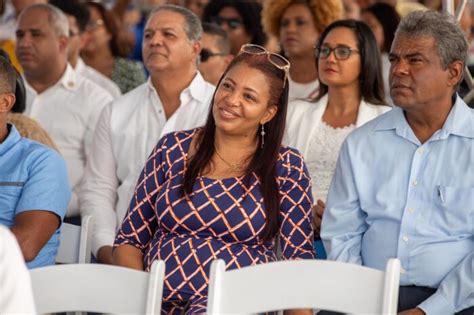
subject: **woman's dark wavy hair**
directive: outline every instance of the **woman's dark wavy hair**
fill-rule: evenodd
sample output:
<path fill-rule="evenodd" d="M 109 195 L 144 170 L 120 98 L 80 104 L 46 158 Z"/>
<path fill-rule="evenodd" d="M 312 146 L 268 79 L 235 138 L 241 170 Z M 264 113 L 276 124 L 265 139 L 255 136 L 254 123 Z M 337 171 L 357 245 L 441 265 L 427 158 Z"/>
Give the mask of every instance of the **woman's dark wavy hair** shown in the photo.
<path fill-rule="evenodd" d="M 89 7 L 93 7 L 97 9 L 100 14 L 103 21 L 106 29 L 111 34 L 111 38 L 109 42 L 109 47 L 113 56 L 116 57 L 125 57 L 131 52 L 131 48 L 121 36 L 120 28 L 121 26 L 120 22 L 116 16 L 111 12 L 106 9 L 101 3 L 93 1 L 89 1 L 85 3 Z"/>
<path fill-rule="evenodd" d="M 359 78 L 361 96 L 364 101 L 374 104 L 381 105 L 385 104 L 385 100 L 380 52 L 373 33 L 369 27 L 363 22 L 350 19 L 345 20 L 339 20 L 332 23 L 325 29 L 318 40 L 317 47 L 320 47 L 329 33 L 334 29 L 339 28 L 347 28 L 353 31 L 357 39 L 357 48 L 359 52 L 361 60 L 361 71 Z M 328 86 L 320 81 L 319 93 L 316 99 L 316 101 L 322 98 L 328 91 Z M 316 63 L 318 64 L 318 58 L 316 55 Z"/>
<path fill-rule="evenodd" d="M 375 16 L 375 17 L 379 22 L 382 26 L 384 35 L 384 42 L 382 52 L 390 52 L 391 46 L 394 39 L 395 32 L 397 28 L 400 21 L 400 16 L 394 7 L 388 4 L 380 2 L 381 3 L 376 3 L 366 8 L 363 12 L 368 12 Z"/>
<path fill-rule="evenodd" d="M 251 43 L 263 46 L 266 44 L 267 36 L 263 30 L 260 19 L 262 8 L 260 4 L 252 0 L 247 1 L 237 0 L 211 0 L 206 6 L 204 10 L 202 20 L 205 22 L 212 23 L 214 18 L 218 15 L 221 10 L 226 7 L 234 7 L 242 18 L 244 26 L 248 34 L 252 36 L 252 40 Z"/>
<path fill-rule="evenodd" d="M 275 169 L 284 133 L 285 127 L 288 98 L 288 81 L 284 85 L 285 75 L 283 70 L 277 68 L 269 62 L 266 55 L 253 55 L 245 53 L 238 54 L 225 71 L 220 80 L 211 102 L 211 106 L 206 123 L 202 130 L 198 133 L 196 143 L 196 153 L 191 157 L 184 177 L 183 196 L 191 195 L 196 178 L 201 175 L 207 166 L 211 163 L 215 150 L 214 146 L 216 125 L 212 109 L 214 105 L 214 99 L 222 81 L 230 70 L 236 66 L 243 64 L 260 71 L 266 76 L 270 92 L 269 105 L 277 104 L 277 111 L 273 119 L 265 124 L 265 142 L 262 150 L 261 146 L 260 127 L 256 132 L 255 137 L 258 144 L 257 149 L 250 162 L 245 172 L 248 181 L 254 172 L 259 179 L 267 217 L 263 235 L 263 240 L 270 240 L 278 232 L 278 218 L 280 198 Z"/>

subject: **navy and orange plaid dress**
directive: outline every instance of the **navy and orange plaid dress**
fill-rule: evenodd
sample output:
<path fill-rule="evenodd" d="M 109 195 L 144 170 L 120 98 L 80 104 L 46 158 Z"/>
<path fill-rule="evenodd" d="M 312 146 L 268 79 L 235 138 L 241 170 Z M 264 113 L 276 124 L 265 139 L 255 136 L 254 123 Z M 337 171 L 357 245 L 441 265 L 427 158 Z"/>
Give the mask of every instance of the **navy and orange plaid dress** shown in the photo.
<path fill-rule="evenodd" d="M 207 301 L 208 276 L 212 259 L 224 259 L 228 270 L 277 260 L 274 251 L 274 242 L 261 240 L 265 224 L 265 214 L 259 179 L 254 175 L 221 179 L 197 177 L 193 191 L 189 198 L 182 197 L 181 192 L 184 174 L 187 163 L 187 153 L 197 129 L 189 131 L 182 131 L 169 134 L 161 139 L 149 157 L 139 179 L 129 208 L 115 241 L 115 246 L 130 244 L 140 249 L 144 255 L 144 266 L 147 271 L 154 260 L 165 260 L 166 266 L 162 313 L 185 313 L 189 314 L 205 312 Z M 295 149 L 281 148 L 277 167 L 277 172 L 280 194 L 279 232 L 283 259 L 314 259 L 313 234 L 311 223 L 311 207 L 312 203 L 310 177 L 301 156 Z"/>

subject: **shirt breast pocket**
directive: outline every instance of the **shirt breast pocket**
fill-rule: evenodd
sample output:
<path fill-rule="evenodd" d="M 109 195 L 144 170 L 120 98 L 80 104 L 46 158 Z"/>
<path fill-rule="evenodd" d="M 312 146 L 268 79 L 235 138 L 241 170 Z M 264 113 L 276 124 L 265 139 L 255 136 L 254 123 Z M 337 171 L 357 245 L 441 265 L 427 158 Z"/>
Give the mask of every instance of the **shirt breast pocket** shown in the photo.
<path fill-rule="evenodd" d="M 437 219 L 444 221 L 447 228 L 457 234 L 469 234 L 473 232 L 474 208 L 474 187 L 463 188 L 443 186 L 438 186 L 436 199 L 441 211 Z"/>
<path fill-rule="evenodd" d="M 10 178 L 0 177 L 0 222 L 9 226 L 13 225 L 15 213 L 18 202 L 21 196 L 24 184 L 24 181 L 14 180 Z"/>

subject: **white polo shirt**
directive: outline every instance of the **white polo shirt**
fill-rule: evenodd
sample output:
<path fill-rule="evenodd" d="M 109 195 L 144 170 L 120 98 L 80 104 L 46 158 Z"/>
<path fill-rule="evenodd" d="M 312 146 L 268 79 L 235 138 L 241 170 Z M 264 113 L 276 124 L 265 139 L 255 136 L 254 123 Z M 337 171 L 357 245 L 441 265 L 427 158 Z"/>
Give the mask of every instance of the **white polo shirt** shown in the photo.
<path fill-rule="evenodd" d="M 55 142 L 60 152 L 66 161 L 68 169 L 69 182 L 72 190 L 72 195 L 66 216 L 73 216 L 79 214 L 78 193 L 88 154 L 92 143 L 93 133 L 100 113 L 104 106 L 110 103 L 113 99 L 111 95 L 103 89 L 89 80 L 76 73 L 72 67 L 68 64 L 64 73 L 60 80 L 55 84 L 39 94 L 31 87 L 25 78 L 25 84 L 27 93 L 25 114 L 37 120 Z"/>
<path fill-rule="evenodd" d="M 80 197 L 81 209 L 81 215 L 93 215 L 95 221 L 92 238 L 92 250 L 95 255 L 100 247 L 113 244 L 117 226 L 124 218 L 138 178 L 148 156 L 161 137 L 165 134 L 173 131 L 191 129 L 205 124 L 210 108 L 210 104 L 215 87 L 204 80 L 198 71 L 196 76 L 188 87 L 182 91 L 180 97 L 181 105 L 171 117 L 167 120 L 159 97 L 150 80 L 124 95 L 103 110 L 97 126 L 91 155 L 86 169 L 83 186 Z"/>

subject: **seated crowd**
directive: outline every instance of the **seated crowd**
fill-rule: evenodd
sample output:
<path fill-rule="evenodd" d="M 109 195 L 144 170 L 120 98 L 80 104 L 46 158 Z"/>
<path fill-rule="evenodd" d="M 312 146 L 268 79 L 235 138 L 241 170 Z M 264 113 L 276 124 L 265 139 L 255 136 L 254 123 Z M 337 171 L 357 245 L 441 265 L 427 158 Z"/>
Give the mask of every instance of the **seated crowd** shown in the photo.
<path fill-rule="evenodd" d="M 452 15 L 440 12 L 442 1 L 270 0 L 262 1 L 215 0 L 160 1 L 156 4 L 133 5 L 131 1 L 13 0 L 0 4 L 0 236 L 0 289 L 9 290 L 8 299 L 0 293 L 0 312 L 34 312 L 30 296 L 21 301 L 22 291 L 31 291 L 24 265 L 17 263 L 20 251 L 28 269 L 54 265 L 63 221 L 80 225 L 81 216 L 92 215 L 91 248 L 94 262 L 150 271 L 153 261 L 162 260 L 166 264 L 162 314 L 206 313 L 210 265 L 214 259 L 223 259 L 229 270 L 280 260 L 325 259 L 357 264 L 383 271 L 389 258 L 399 258 L 401 265 L 398 311 L 402 314 L 474 314 L 474 110 L 467 105 L 472 97 L 463 81 L 469 61 L 471 18 L 463 13 L 459 24 Z M 15 264 L 21 284 L 1 276 L 13 272 Z M 312 314 L 312 310 L 286 310 L 292 314 Z"/>

